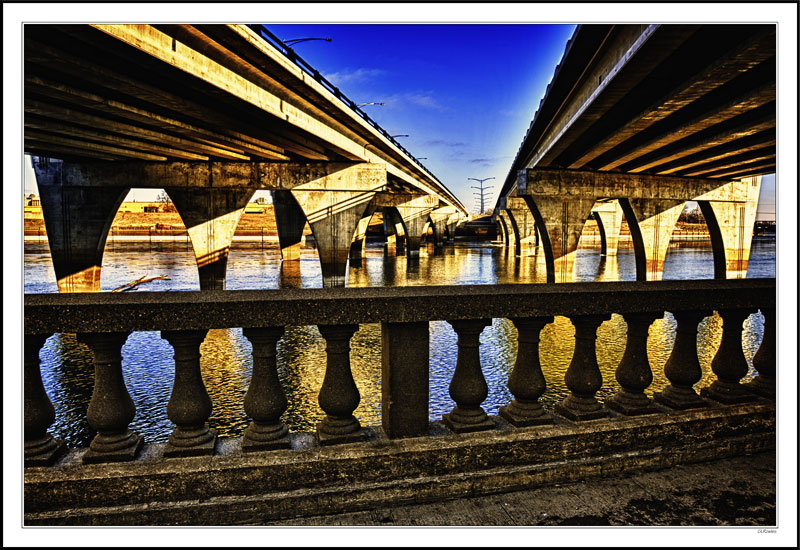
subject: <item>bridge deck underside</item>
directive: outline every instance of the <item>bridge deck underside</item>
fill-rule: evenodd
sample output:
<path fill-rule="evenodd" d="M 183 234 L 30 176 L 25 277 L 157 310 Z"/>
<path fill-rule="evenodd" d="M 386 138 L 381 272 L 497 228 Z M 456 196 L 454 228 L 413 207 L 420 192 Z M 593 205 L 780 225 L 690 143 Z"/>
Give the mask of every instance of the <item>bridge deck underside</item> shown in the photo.
<path fill-rule="evenodd" d="M 517 172 L 525 168 L 551 168 L 718 179 L 727 181 L 776 171 L 776 38 L 775 25 L 583 25 L 576 31 L 533 121 L 505 183 L 503 195 L 512 194 Z"/>

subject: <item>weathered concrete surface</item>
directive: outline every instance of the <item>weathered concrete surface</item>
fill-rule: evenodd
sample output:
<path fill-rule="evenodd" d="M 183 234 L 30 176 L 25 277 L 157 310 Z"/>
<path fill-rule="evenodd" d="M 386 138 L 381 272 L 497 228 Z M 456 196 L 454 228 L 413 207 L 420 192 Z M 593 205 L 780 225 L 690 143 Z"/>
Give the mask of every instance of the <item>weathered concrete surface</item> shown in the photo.
<path fill-rule="evenodd" d="M 63 165 L 61 161 L 36 158 L 32 163 L 38 186 L 51 254 L 59 292 L 96 292 L 100 290 L 100 278 L 102 259 L 109 228 L 119 206 L 129 191 L 129 187 L 114 185 L 113 181 L 103 180 L 107 187 L 91 189 L 81 185 L 62 184 L 61 173 Z"/>
<path fill-rule="evenodd" d="M 174 330 L 383 322 L 401 322 L 551 315 L 580 315 L 635 312 L 702 311 L 724 308 L 775 308 L 775 279 L 719 280 L 592 283 L 572 283 L 561 285 L 481 285 L 255 290 L 183 292 L 39 294 L 24 296 L 25 334 L 51 334 L 55 332 L 109 332 L 125 330 Z"/>
<path fill-rule="evenodd" d="M 776 525 L 776 458 L 774 453 L 768 452 L 707 462 L 679 465 L 659 471 L 626 474 L 607 478 L 543 486 L 538 488 L 486 496 L 474 496 L 431 503 L 384 507 L 357 512 L 313 516 L 267 522 L 266 525 L 299 526 L 627 526 L 752 526 L 767 527 Z"/>
<path fill-rule="evenodd" d="M 432 423 L 427 437 L 389 440 L 377 429 L 366 429 L 367 442 L 321 447 L 310 434 L 292 434 L 292 449 L 242 455 L 239 439 L 219 441 L 215 457 L 162 458 L 163 445 L 147 445 L 138 460 L 132 463 L 80 465 L 81 451 L 73 451 L 51 468 L 34 467 L 25 469 L 25 525 L 212 525 L 249 524 L 339 512 L 348 512 L 529 489 L 546 485 L 615 476 L 628 473 L 654 471 L 672 466 L 775 450 L 775 407 L 771 401 L 753 403 L 630 418 L 617 417 L 574 424 L 558 416 L 554 425 L 514 430 L 499 417 L 491 417 L 497 428 L 479 433 L 451 434 L 439 423 Z M 550 512 L 560 515 L 555 506 Z"/>

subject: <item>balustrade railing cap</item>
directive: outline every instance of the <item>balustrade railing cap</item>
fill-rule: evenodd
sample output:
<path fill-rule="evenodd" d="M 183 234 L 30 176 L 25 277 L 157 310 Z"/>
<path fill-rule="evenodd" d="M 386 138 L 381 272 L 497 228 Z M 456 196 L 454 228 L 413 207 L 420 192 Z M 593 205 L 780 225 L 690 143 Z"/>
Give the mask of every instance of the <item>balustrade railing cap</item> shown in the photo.
<path fill-rule="evenodd" d="M 169 292 L 42 294 L 27 294 L 24 300 L 24 333 L 29 334 L 64 332 L 98 332 L 275 326 L 393 322 L 571 315 L 704 310 L 775 307 L 775 279 L 541 284 L 474 285 L 350 288 Z"/>

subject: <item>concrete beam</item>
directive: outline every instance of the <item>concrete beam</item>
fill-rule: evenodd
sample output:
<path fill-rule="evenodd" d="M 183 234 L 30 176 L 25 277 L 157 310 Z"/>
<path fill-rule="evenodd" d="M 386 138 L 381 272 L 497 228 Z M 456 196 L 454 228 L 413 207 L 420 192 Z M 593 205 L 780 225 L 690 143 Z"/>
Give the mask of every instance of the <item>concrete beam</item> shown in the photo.
<path fill-rule="evenodd" d="M 517 189 L 518 196 L 575 196 L 601 198 L 617 198 L 697 200 L 706 194 L 725 187 L 731 181 L 720 179 L 683 177 L 574 170 L 548 169 L 529 169 L 518 172 Z"/>

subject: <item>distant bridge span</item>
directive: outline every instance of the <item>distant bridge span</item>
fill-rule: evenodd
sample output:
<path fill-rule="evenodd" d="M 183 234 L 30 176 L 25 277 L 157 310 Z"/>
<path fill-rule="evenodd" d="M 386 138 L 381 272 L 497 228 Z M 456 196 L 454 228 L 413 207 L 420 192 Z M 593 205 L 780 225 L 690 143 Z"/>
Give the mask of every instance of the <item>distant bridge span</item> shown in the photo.
<path fill-rule="evenodd" d="M 365 222 L 379 208 L 397 222 L 389 229 L 405 238 L 410 253 L 418 252 L 420 237 L 427 224 L 434 225 L 437 243 L 452 222 L 468 214 L 458 199 L 414 157 L 331 84 L 263 27 L 242 25 L 24 25 L 25 93 L 24 148 L 32 156 L 60 291 L 98 290 L 102 255 L 108 228 L 121 201 L 132 187 L 165 188 L 189 230 L 199 268 L 202 288 L 223 288 L 227 255 L 234 229 L 248 199 L 259 189 L 272 190 L 283 259 L 297 259 L 302 227 L 308 219 L 315 237 L 326 285 L 343 285 L 350 245 L 357 256 Z"/>
<path fill-rule="evenodd" d="M 571 281 L 573 259 L 584 223 L 591 212 L 615 243 L 623 214 L 630 226 L 635 250 L 638 280 L 660 279 L 671 231 L 687 200 L 697 200 L 708 223 L 714 252 L 715 278 L 745 276 L 762 175 L 776 172 L 776 25 L 582 25 L 577 28 L 532 121 L 504 183 L 495 208 L 496 219 L 519 255 L 527 242 L 541 242 L 550 281 Z"/>

